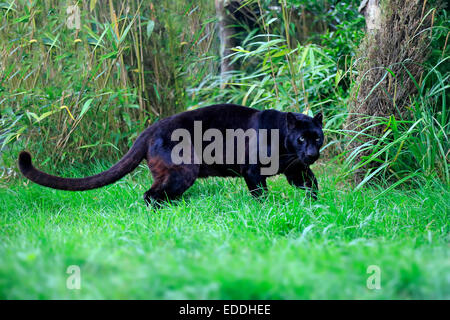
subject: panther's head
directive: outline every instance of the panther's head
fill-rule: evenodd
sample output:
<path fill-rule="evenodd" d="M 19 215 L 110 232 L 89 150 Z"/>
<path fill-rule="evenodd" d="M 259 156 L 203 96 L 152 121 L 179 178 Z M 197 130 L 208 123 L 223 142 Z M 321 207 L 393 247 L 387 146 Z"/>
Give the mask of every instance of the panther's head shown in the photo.
<path fill-rule="evenodd" d="M 300 161 L 302 163 L 307 166 L 315 162 L 319 157 L 320 153 L 320 149 L 324 141 L 324 136 L 322 128 L 322 113 L 319 113 L 312 118 L 304 114 L 298 113 L 292 113 L 290 112 L 286 114 L 287 128 L 287 134 L 285 142 L 285 146 L 290 153 L 295 153 Z"/>

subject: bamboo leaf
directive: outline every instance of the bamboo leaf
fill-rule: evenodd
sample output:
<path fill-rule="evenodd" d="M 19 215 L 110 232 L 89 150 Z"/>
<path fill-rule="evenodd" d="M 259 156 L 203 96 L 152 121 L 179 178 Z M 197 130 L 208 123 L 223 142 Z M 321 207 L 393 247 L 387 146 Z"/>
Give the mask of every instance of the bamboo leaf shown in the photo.
<path fill-rule="evenodd" d="M 81 119 L 86 112 L 90 109 L 91 104 L 93 100 L 93 98 L 89 99 L 84 103 L 84 104 L 78 117 L 78 119 Z"/>
<path fill-rule="evenodd" d="M 90 3 L 90 11 L 92 12 L 94 9 L 96 5 L 97 1 L 98 0 L 91 0 Z"/>
<path fill-rule="evenodd" d="M 147 24 L 146 34 L 148 39 L 149 39 L 154 29 L 155 24 L 153 20 L 149 20 L 149 22 Z"/>

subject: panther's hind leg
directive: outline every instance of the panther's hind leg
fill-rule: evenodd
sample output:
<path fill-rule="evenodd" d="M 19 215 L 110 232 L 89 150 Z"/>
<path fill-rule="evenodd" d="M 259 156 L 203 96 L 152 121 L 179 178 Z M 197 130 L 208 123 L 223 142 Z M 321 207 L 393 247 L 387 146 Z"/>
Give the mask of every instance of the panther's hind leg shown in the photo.
<path fill-rule="evenodd" d="M 157 206 L 167 201 L 173 200 L 181 196 L 187 189 L 193 185 L 198 176 L 199 169 L 199 165 L 176 165 L 168 164 L 161 160 L 149 160 L 149 166 L 153 176 L 154 180 L 152 187 L 144 194 L 144 199 L 147 204 L 156 204 Z"/>

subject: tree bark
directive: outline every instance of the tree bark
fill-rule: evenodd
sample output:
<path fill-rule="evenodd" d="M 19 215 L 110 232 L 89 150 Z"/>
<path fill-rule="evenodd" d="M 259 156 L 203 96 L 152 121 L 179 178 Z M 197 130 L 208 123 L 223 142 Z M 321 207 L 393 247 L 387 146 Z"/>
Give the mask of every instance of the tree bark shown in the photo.
<path fill-rule="evenodd" d="M 366 144 L 375 146 L 379 143 L 383 145 L 382 137 L 386 132 L 387 127 L 379 122 L 378 117 L 387 119 L 393 116 L 397 119 L 407 119 L 410 115 L 411 98 L 417 93 L 416 80 L 422 79 L 423 67 L 430 52 L 428 35 L 425 31 L 431 28 L 433 15 L 424 16 L 427 1 L 419 0 L 393 0 L 385 1 L 383 5 L 383 11 L 380 10 L 379 0 L 367 0 L 362 2 L 359 10 L 366 16 L 367 32 L 365 39 L 361 43 L 356 58 L 355 68 L 359 74 L 353 87 L 349 107 L 350 114 L 347 120 L 346 129 L 358 132 L 364 131 L 364 135 L 359 135 L 358 139 L 353 139 L 347 148 L 355 151 Z M 380 167 L 380 163 L 373 161 L 355 171 L 355 181 L 361 182 L 368 170 Z M 377 147 L 358 151 L 355 161 L 361 163 L 362 159 L 369 156 Z"/>
<path fill-rule="evenodd" d="M 379 0 L 363 0 L 360 5 L 358 11 L 364 15 L 366 19 L 366 26 L 368 31 L 371 32 L 375 32 L 375 31 L 380 29 L 381 27 L 381 12 Z"/>
<path fill-rule="evenodd" d="M 220 70 L 222 81 L 222 87 L 224 87 L 226 76 L 229 71 L 234 70 L 230 64 L 230 59 L 226 57 L 231 53 L 232 43 L 232 38 L 233 32 L 231 26 L 231 22 L 226 10 L 226 4 L 227 0 L 215 0 L 216 13 L 218 20 L 218 32 L 220 40 L 220 55 L 221 59 Z"/>

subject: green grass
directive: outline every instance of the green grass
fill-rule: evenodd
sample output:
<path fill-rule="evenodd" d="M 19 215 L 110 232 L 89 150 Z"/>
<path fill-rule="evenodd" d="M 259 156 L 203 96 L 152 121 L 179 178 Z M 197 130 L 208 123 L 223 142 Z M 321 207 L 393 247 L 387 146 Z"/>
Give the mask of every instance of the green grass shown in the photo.
<path fill-rule="evenodd" d="M 260 202 L 252 199 L 241 179 L 210 179 L 199 181 L 185 194 L 184 199 L 160 210 L 149 209 L 143 204 L 142 193 L 151 186 L 147 170 L 140 169 L 113 185 L 97 190 L 76 193 L 53 190 L 17 179 L 0 188 L 0 299 L 150 298 L 155 299 L 371 299 L 450 298 L 449 191 L 447 186 L 431 182 L 418 189 L 391 190 L 377 199 L 382 187 L 366 186 L 354 193 L 350 185 L 337 179 L 338 167 L 326 170 L 320 165 L 314 169 L 320 173 L 321 195 L 319 201 L 311 203 L 303 191 L 293 189 L 282 176 L 270 180 L 268 198 Z M 77 264 L 81 269 L 81 290 L 66 289 L 66 268 Z M 369 290 L 366 285 L 369 265 L 378 265 L 381 270 L 381 290 Z M 72 176 L 93 173 L 94 169 L 77 172 L 72 171 Z"/>

